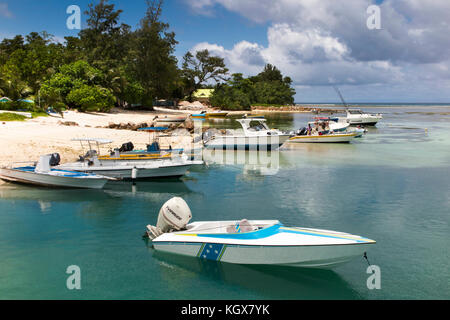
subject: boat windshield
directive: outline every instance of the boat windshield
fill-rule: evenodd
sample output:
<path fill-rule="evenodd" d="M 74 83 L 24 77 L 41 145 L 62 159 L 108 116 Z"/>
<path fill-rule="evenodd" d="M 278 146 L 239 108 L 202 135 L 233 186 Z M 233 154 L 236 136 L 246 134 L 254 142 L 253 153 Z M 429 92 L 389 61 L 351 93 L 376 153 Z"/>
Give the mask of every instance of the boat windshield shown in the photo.
<path fill-rule="evenodd" d="M 263 122 L 253 121 L 249 123 L 249 130 L 256 131 L 260 131 L 269 130 L 268 126 Z"/>
<path fill-rule="evenodd" d="M 347 111 L 351 114 L 362 114 L 364 113 L 360 110 L 349 110 Z"/>

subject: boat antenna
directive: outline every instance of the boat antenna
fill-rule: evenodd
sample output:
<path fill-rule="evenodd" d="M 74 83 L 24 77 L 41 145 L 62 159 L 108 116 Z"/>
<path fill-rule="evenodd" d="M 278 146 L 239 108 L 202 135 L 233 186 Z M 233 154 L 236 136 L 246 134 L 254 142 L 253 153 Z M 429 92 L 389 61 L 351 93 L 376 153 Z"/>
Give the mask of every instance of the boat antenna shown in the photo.
<path fill-rule="evenodd" d="M 343 97 L 339 89 L 335 86 L 333 86 L 335 90 L 338 94 L 340 98 L 346 109 L 347 110 L 348 110 L 348 106 Z"/>

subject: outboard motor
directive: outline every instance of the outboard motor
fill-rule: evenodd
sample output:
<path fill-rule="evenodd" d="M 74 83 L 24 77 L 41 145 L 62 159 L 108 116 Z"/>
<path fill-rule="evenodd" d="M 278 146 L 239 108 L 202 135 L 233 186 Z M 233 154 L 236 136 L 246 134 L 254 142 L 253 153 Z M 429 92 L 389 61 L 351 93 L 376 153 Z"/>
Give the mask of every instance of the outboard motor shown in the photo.
<path fill-rule="evenodd" d="M 58 166 L 60 164 L 61 160 L 60 154 L 56 153 L 50 155 L 50 160 L 49 162 L 50 166 Z"/>
<path fill-rule="evenodd" d="M 171 232 L 175 230 L 177 231 L 185 229 L 192 217 L 192 214 L 190 209 L 186 202 L 182 198 L 176 197 L 171 199 L 164 204 L 160 210 L 156 226 L 147 225 L 147 233 L 148 237 L 152 240 L 165 233 Z"/>
<path fill-rule="evenodd" d="M 119 152 L 129 152 L 134 150 L 134 146 L 132 142 L 126 142 L 128 143 L 124 143 L 119 150 Z"/>

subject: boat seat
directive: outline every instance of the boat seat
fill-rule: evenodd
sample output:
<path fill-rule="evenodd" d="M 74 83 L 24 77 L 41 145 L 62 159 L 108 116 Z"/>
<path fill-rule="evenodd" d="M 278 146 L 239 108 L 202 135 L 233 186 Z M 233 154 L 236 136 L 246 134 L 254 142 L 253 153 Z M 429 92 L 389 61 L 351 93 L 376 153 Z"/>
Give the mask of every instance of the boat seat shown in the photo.
<path fill-rule="evenodd" d="M 232 234 L 235 233 L 242 233 L 254 231 L 255 229 L 249 222 L 247 219 L 244 219 L 234 225 L 228 226 L 226 230 L 227 232 Z"/>

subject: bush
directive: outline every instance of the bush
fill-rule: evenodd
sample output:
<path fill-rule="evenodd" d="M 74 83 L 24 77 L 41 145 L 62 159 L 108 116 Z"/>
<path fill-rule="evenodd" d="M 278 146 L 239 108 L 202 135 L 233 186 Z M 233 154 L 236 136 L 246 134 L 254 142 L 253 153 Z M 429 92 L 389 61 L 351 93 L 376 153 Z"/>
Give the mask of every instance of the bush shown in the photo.
<path fill-rule="evenodd" d="M 68 103 L 83 112 L 90 111 L 99 111 L 106 112 L 110 110 L 114 105 L 115 99 L 112 93 L 108 90 L 104 88 L 100 88 L 95 86 L 82 85 L 81 87 L 73 90 L 69 93 L 66 99 Z"/>
<path fill-rule="evenodd" d="M 41 110 L 36 104 L 22 101 L 10 101 L 6 102 L 1 102 L 0 105 L 0 110 L 13 111 L 14 111 L 37 112 Z"/>

